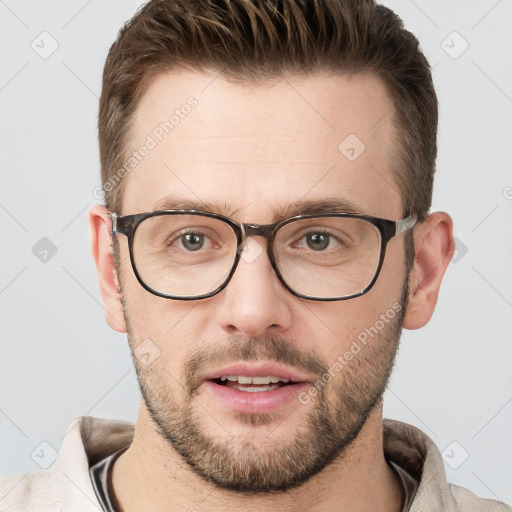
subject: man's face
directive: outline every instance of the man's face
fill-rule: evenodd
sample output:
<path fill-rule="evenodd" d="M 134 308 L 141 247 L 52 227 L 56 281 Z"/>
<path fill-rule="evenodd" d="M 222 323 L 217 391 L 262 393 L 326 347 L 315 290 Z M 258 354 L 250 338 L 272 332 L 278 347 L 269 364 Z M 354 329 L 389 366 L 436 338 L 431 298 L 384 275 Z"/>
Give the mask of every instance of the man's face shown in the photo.
<path fill-rule="evenodd" d="M 155 297 L 140 286 L 131 269 L 126 238 L 118 235 L 120 254 L 120 280 L 131 348 L 146 347 L 153 354 L 151 365 L 134 357 L 147 415 L 154 421 L 162 438 L 168 440 L 197 473 L 222 487 L 247 492 L 281 490 L 300 484 L 342 455 L 357 435 L 380 400 L 391 370 L 401 329 L 406 283 L 403 236 L 391 239 L 379 279 L 366 295 L 345 301 L 319 302 L 294 297 L 280 282 L 267 257 L 264 238 L 248 239 L 250 258 L 242 258 L 228 286 L 217 295 L 203 300 L 178 301 Z M 307 201 L 319 202 L 334 198 L 351 203 L 360 213 L 391 219 L 402 218 L 401 200 L 394 178 L 392 104 L 379 78 L 367 75 L 337 77 L 318 74 L 254 86 L 234 85 L 213 74 L 175 72 L 155 78 L 139 104 L 133 129 L 132 151 L 142 147 L 150 135 L 157 143 L 126 178 L 122 215 L 152 211 L 164 203 L 216 204 L 219 212 L 241 223 L 267 224 L 280 220 L 291 205 Z M 206 378 L 215 375 L 291 375 L 296 383 L 282 383 L 278 389 L 254 392 Z M 154 131 L 178 109 L 178 119 L 169 133 Z M 182 108 L 190 97 L 195 97 L 193 108 Z M 327 371 L 331 377 L 312 387 Z"/>

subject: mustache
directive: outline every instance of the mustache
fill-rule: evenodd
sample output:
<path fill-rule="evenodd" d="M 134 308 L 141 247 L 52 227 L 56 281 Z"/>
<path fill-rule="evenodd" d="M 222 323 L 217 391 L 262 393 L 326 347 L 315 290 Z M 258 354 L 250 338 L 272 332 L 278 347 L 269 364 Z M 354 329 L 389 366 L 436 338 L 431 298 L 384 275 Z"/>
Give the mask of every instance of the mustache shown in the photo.
<path fill-rule="evenodd" d="M 216 367 L 233 363 L 239 361 L 269 361 L 283 364 L 310 374 L 321 376 L 328 371 L 329 366 L 325 360 L 312 350 L 302 351 L 297 348 L 297 344 L 290 340 L 276 335 L 265 335 L 257 337 L 232 337 L 226 341 L 215 343 L 201 349 L 196 349 L 186 361 L 184 365 L 186 385 L 188 391 L 193 392 L 201 382 L 201 376 Z"/>

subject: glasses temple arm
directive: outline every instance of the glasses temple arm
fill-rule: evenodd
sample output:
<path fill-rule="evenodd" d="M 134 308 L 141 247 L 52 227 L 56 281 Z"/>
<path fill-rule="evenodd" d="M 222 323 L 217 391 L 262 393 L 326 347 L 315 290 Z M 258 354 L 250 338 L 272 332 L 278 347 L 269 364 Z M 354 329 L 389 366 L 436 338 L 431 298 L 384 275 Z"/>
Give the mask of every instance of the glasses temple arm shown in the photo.
<path fill-rule="evenodd" d="M 118 215 L 115 213 L 111 213 L 110 215 L 112 223 L 112 235 L 114 235 L 118 232 L 117 225 Z"/>
<path fill-rule="evenodd" d="M 414 214 L 404 219 L 396 221 L 396 224 L 395 235 L 399 235 L 399 234 L 412 228 L 416 223 L 418 218 L 417 214 Z"/>

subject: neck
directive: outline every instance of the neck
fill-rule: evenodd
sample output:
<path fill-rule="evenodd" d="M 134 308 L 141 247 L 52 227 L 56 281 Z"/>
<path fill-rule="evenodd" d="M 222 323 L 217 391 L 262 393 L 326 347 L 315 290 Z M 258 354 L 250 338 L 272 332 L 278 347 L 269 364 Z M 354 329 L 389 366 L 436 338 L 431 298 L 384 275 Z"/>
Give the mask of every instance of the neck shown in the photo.
<path fill-rule="evenodd" d="M 115 496 L 121 507 L 122 512 L 130 512 L 138 510 L 179 511 L 197 512 L 203 510 L 218 512 L 228 510 L 258 511 L 272 508 L 284 512 L 296 511 L 299 503 L 299 508 L 313 512 L 329 510 L 350 510 L 354 512 L 377 510 L 384 512 L 400 512 L 402 505 L 402 494 L 400 486 L 384 457 L 382 430 L 382 405 L 375 408 L 357 438 L 346 451 L 341 459 L 336 461 L 301 486 L 281 493 L 247 495 L 234 493 L 216 487 L 199 476 L 184 462 L 168 441 L 161 437 L 142 403 L 132 444 L 115 462 L 112 475 L 112 484 Z"/>

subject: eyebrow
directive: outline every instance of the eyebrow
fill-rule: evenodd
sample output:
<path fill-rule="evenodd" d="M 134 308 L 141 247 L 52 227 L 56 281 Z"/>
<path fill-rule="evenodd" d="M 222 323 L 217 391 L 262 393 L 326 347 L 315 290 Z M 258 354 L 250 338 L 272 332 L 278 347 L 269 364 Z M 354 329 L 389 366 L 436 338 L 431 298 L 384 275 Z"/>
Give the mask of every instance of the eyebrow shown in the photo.
<path fill-rule="evenodd" d="M 271 209 L 275 220 L 279 220 L 300 215 L 339 213 L 362 214 L 362 209 L 349 200 L 333 197 L 329 197 L 316 200 L 301 200 L 291 203 L 281 204 L 279 207 Z M 153 211 L 171 210 L 196 210 L 216 214 L 235 219 L 240 211 L 241 207 L 236 208 L 231 204 L 227 202 L 221 202 L 217 203 L 209 201 L 183 199 L 175 197 L 166 197 L 156 202 L 153 207 Z"/>

